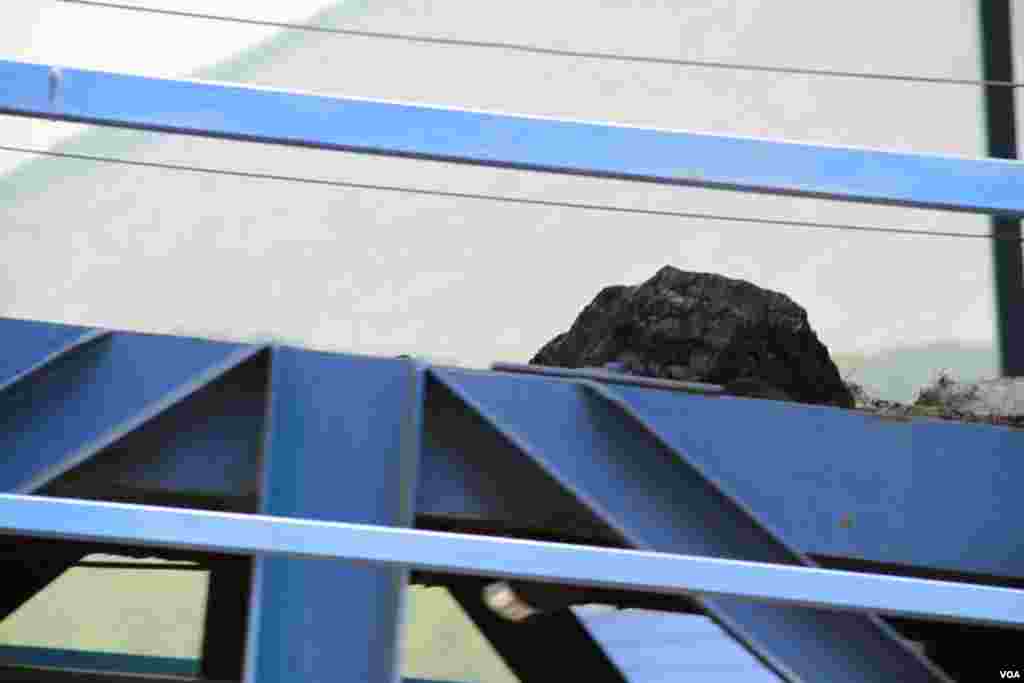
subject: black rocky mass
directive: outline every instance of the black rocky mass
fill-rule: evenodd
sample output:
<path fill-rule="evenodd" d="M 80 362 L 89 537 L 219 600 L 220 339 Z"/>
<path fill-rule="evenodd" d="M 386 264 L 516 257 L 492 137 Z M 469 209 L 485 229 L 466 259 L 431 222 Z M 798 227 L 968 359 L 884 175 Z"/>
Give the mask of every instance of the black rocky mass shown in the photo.
<path fill-rule="evenodd" d="M 604 366 L 609 363 L 621 363 L 626 371 L 646 376 L 724 385 L 733 394 L 853 408 L 855 401 L 828 352 L 809 325 L 806 310 L 781 293 L 763 289 L 751 283 L 714 274 L 685 271 L 666 265 L 647 281 L 637 286 L 616 285 L 604 288 L 579 315 L 570 330 L 552 339 L 531 359 L 530 364 L 571 368 Z"/>

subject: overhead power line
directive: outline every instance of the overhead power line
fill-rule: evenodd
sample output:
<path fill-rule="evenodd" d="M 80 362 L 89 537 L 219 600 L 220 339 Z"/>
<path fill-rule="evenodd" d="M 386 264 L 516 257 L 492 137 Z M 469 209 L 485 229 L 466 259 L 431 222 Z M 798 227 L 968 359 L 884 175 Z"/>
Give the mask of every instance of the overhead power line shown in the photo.
<path fill-rule="evenodd" d="M 599 204 L 450 191 L 390 185 L 333 180 L 166 163 L 134 160 L 7 145 L 0 145 L 0 150 L 12 152 L 155 169 L 294 183 L 350 189 L 391 192 L 537 206 L 629 214 L 731 222 L 752 223 L 785 227 L 854 231 L 932 237 L 987 239 L 1008 239 L 997 235 L 904 228 L 896 228 L 837 223 L 800 221 L 785 219 L 774 219 L 695 212 L 688 212 Z M 1020 238 L 1010 237 L 1011 241 L 1022 242 Z"/>
<path fill-rule="evenodd" d="M 884 81 L 971 86 L 1019 87 L 1024 83 L 1012 81 L 919 76 L 808 68 L 768 66 L 757 64 L 620 54 L 596 51 L 573 50 L 499 41 L 467 40 L 414 34 L 339 28 L 256 19 L 227 15 L 140 6 L 102 0 L 56 0 L 62 3 L 200 20 L 224 22 L 246 25 L 315 32 L 347 36 L 401 41 L 414 43 L 503 50 L 507 51 L 552 56 L 711 69 Z"/>

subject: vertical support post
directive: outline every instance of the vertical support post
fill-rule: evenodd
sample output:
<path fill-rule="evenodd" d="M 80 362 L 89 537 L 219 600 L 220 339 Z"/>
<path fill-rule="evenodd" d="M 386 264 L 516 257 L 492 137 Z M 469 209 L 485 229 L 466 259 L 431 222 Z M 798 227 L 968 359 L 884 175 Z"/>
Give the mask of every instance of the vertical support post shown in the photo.
<path fill-rule="evenodd" d="M 372 361 L 278 347 L 272 355 L 263 469 L 262 513 L 313 519 L 409 527 L 413 523 L 414 489 L 422 430 L 422 372 L 413 363 L 397 360 Z M 244 683 L 268 683 L 282 681 L 365 681 L 373 683 L 396 683 L 400 674 L 400 633 L 408 570 L 403 568 L 319 562 L 315 560 L 256 558 L 252 588 Z"/>
<path fill-rule="evenodd" d="M 252 559 L 247 557 L 234 557 L 213 561 L 210 570 L 200 665 L 200 673 L 203 678 L 213 680 L 236 681 L 241 680 L 244 659 L 248 605 L 252 574 Z"/>
<path fill-rule="evenodd" d="M 1024 265 L 1022 261 L 1021 228 L 1019 219 L 994 215 L 992 221 L 993 253 L 998 337 L 1002 375 L 1007 376 L 1024 376 Z M 978 0 L 980 16 L 981 44 L 983 59 L 983 78 L 987 80 L 1014 81 L 1011 14 L 1011 0 Z M 1017 158 L 1015 87 L 986 85 L 984 89 L 984 106 L 988 156 L 1009 159 Z"/>

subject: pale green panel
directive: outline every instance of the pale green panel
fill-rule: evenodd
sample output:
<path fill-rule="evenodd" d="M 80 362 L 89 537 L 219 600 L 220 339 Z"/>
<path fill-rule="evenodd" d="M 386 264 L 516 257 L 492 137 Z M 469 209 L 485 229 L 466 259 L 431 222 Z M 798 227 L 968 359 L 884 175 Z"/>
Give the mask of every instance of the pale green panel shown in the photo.
<path fill-rule="evenodd" d="M 200 654 L 209 573 L 200 571 L 164 571 L 119 569 L 72 568 L 32 598 L 0 624 L 0 644 L 7 645 L 106 652 L 122 654 L 187 659 L 197 659 Z M 124 559 L 105 556 L 91 556 L 87 559 Z"/>
<path fill-rule="evenodd" d="M 507 667 L 488 642 L 450 596 L 444 588 L 413 587 L 408 588 L 405 627 L 402 646 L 402 675 L 406 677 L 461 683 L 514 683 L 519 680 Z"/>

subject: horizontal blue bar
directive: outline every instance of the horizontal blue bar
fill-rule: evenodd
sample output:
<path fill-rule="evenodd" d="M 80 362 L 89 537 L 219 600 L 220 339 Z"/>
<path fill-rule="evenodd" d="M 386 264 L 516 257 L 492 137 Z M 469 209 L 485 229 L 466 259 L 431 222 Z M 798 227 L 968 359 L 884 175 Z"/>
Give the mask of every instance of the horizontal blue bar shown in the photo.
<path fill-rule="evenodd" d="M 211 137 L 264 142 L 588 176 L 875 203 L 1024 216 L 1024 162 L 934 156 L 540 118 L 354 98 L 333 97 L 259 88 L 134 76 L 0 60 L 0 113 Z"/>
<path fill-rule="evenodd" d="M 0 533 L 240 554 L 261 554 L 393 564 L 434 571 L 666 594 L 724 596 L 829 609 L 875 612 L 883 614 L 1024 628 L 1024 590 L 763 563 L 574 545 L 324 521 L 5 494 L 0 494 Z"/>

